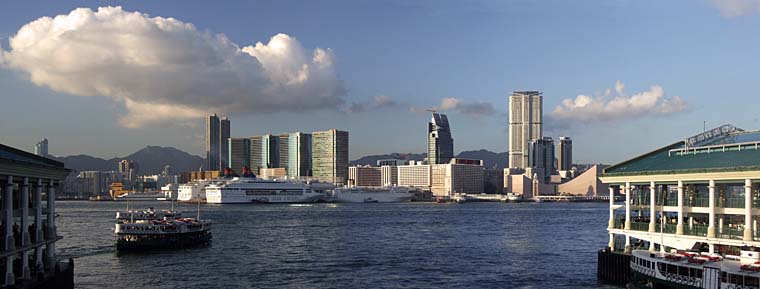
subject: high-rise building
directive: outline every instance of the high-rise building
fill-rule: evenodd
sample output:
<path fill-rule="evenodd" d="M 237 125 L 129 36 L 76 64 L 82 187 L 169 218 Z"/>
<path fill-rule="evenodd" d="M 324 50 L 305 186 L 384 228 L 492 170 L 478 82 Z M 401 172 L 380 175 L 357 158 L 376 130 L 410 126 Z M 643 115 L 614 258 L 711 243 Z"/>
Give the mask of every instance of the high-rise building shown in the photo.
<path fill-rule="evenodd" d="M 542 138 L 542 93 L 537 91 L 516 91 L 510 96 L 509 103 L 509 168 L 520 168 L 524 169 L 528 167 L 528 144 L 530 141 Z"/>
<path fill-rule="evenodd" d="M 48 139 L 44 138 L 43 139 L 35 144 L 35 148 L 34 150 L 35 154 L 39 156 L 46 157 L 48 156 Z"/>
<path fill-rule="evenodd" d="M 287 175 L 290 177 L 303 177 L 312 175 L 312 135 L 310 134 L 299 132 L 289 133 L 287 142 L 288 146 Z"/>
<path fill-rule="evenodd" d="M 124 159 L 125 160 L 121 160 L 118 164 L 118 169 L 119 173 L 121 173 L 124 179 L 132 181 L 135 181 L 139 172 L 139 164 L 133 161 Z"/>
<path fill-rule="evenodd" d="M 573 165 L 572 160 L 572 141 L 570 137 L 563 136 L 559 138 L 558 151 L 558 171 L 566 171 L 571 170 Z"/>
<path fill-rule="evenodd" d="M 269 134 L 251 137 L 250 142 L 250 169 L 255 173 L 259 173 L 259 170 L 263 168 L 279 168 L 279 137 Z"/>
<path fill-rule="evenodd" d="M 348 186 L 373 187 L 378 187 L 382 186 L 382 167 L 362 166 L 353 166 L 349 167 L 348 174 L 349 174 L 348 181 Z"/>
<path fill-rule="evenodd" d="M 230 137 L 230 120 L 226 117 L 221 119 L 220 124 L 220 136 L 219 140 L 220 154 L 220 159 L 219 170 L 222 171 L 229 166 L 229 151 L 228 140 Z"/>
<path fill-rule="evenodd" d="M 381 182 L 383 186 L 393 186 L 398 185 L 398 167 L 394 165 L 395 166 L 383 165 L 385 166 L 381 166 Z"/>
<path fill-rule="evenodd" d="M 278 136 L 278 153 L 279 159 L 278 163 L 280 168 L 285 168 L 286 172 L 289 165 L 289 133 L 283 133 Z"/>
<path fill-rule="evenodd" d="M 230 121 L 226 118 L 221 119 L 215 114 L 208 117 L 206 123 L 206 148 L 207 170 L 213 170 L 220 171 L 227 167 L 228 163 L 228 151 L 227 140 L 230 136 Z"/>
<path fill-rule="evenodd" d="M 446 114 L 433 113 L 431 120 L 428 124 L 428 164 L 443 164 L 448 163 L 453 156 L 454 151 L 453 146 L 453 140 L 448 120 Z"/>
<path fill-rule="evenodd" d="M 228 148 L 229 154 L 228 159 L 230 168 L 239 175 L 241 175 L 244 167 L 250 166 L 250 149 L 251 147 L 249 138 L 228 138 Z"/>
<path fill-rule="evenodd" d="M 338 184 L 345 184 L 348 178 L 349 132 L 332 129 L 331 130 L 315 132 L 312 135 L 312 168 L 313 176 L 321 180 Z"/>
<path fill-rule="evenodd" d="M 539 174 L 538 176 L 543 183 L 548 183 L 554 171 L 554 146 L 552 138 L 548 137 L 545 137 L 541 139 L 532 140 L 529 144 L 529 161 L 528 165 L 533 173 Z"/>
<path fill-rule="evenodd" d="M 170 176 L 171 174 L 171 166 L 169 165 L 165 165 L 162 173 L 163 176 Z"/>

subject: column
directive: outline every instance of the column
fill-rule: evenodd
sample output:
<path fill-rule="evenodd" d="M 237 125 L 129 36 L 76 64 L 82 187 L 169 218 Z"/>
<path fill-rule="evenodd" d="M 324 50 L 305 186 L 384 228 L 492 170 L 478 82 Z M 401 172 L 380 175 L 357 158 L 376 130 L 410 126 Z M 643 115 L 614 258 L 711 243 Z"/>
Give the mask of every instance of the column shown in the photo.
<path fill-rule="evenodd" d="M 15 244 L 13 236 L 13 230 L 12 230 L 14 221 L 13 216 L 13 190 L 14 188 L 12 176 L 7 176 L 7 181 L 4 192 L 3 205 L 4 221 L 3 219 L 4 230 L 3 232 L 5 243 L 3 250 L 10 251 L 15 249 Z M 15 277 L 13 273 L 13 263 L 15 256 L 11 255 L 5 258 L 6 269 L 5 272 L 5 285 L 13 285 L 15 282 Z"/>
<path fill-rule="evenodd" d="M 654 241 L 650 241 L 649 244 L 649 246 L 648 251 L 651 252 L 655 252 L 656 250 Z"/>
<path fill-rule="evenodd" d="M 654 181 L 650 181 L 650 221 L 648 231 L 651 232 L 655 232 L 656 225 L 655 221 L 656 217 L 656 186 Z M 653 243 L 650 243 L 650 251 L 654 251 L 654 247 Z"/>
<path fill-rule="evenodd" d="M 31 242 L 29 232 L 29 197 L 30 187 L 28 177 L 24 177 L 23 180 L 22 186 L 20 191 L 21 195 L 21 200 L 20 204 L 21 208 L 21 238 L 22 242 L 20 246 L 25 247 L 29 246 Z M 29 264 L 29 250 L 22 251 L 22 279 L 31 279 Z"/>
<path fill-rule="evenodd" d="M 678 235 L 682 235 L 683 233 L 683 216 L 684 218 L 683 210 L 684 188 L 683 181 L 678 181 L 678 188 L 677 186 L 678 194 L 678 206 L 677 213 L 678 217 L 676 230 L 676 234 Z"/>
<path fill-rule="evenodd" d="M 609 233 L 609 239 L 608 246 L 612 252 L 613 251 L 615 250 L 614 238 L 614 234 L 613 233 Z"/>
<path fill-rule="evenodd" d="M 4 193 L 3 203 L 4 227 L 3 237 L 5 241 L 4 250 L 9 251 L 15 249 L 15 243 L 13 237 L 13 230 L 12 230 L 14 221 L 13 214 L 13 188 L 14 188 L 12 176 L 7 176 L 7 182 L 6 187 Z"/>
<path fill-rule="evenodd" d="M 744 188 L 745 190 L 745 224 L 743 240 L 745 241 L 749 241 L 753 240 L 752 221 L 752 179 L 746 179 Z"/>
<path fill-rule="evenodd" d="M 715 252 L 715 245 L 713 243 L 709 243 L 708 246 L 708 251 L 710 254 L 714 254 Z"/>
<path fill-rule="evenodd" d="M 715 238 L 715 232 L 716 234 L 715 225 L 716 200 L 715 193 L 715 180 L 709 180 L 708 190 L 709 192 L 709 221 L 707 231 L 707 238 Z"/>
<path fill-rule="evenodd" d="M 624 250 L 626 253 L 630 253 L 631 251 L 631 238 L 627 233 L 625 236 L 625 243 Z"/>
<path fill-rule="evenodd" d="M 55 217 L 55 193 L 54 180 L 50 180 L 47 189 L 47 226 L 48 240 L 52 240 L 56 238 Z M 51 242 L 46 245 L 46 257 L 45 268 L 53 268 L 56 262 L 55 257 L 55 242 Z"/>
<path fill-rule="evenodd" d="M 630 230 L 631 224 L 630 220 L 631 206 L 631 190 L 630 183 L 626 181 L 625 186 L 626 201 L 625 206 L 625 222 L 624 229 L 626 230 Z"/>
<path fill-rule="evenodd" d="M 34 235 L 35 243 L 39 243 L 43 241 L 42 220 L 42 193 L 44 185 L 41 179 L 38 179 L 35 187 L 34 196 L 35 222 L 35 230 Z M 43 251 L 42 246 L 35 246 L 35 266 L 38 270 L 42 271 L 44 267 L 43 260 Z"/>
<path fill-rule="evenodd" d="M 608 228 L 611 229 L 615 227 L 614 212 L 613 205 L 614 207 L 614 188 L 611 186 L 609 186 L 609 217 Z"/>

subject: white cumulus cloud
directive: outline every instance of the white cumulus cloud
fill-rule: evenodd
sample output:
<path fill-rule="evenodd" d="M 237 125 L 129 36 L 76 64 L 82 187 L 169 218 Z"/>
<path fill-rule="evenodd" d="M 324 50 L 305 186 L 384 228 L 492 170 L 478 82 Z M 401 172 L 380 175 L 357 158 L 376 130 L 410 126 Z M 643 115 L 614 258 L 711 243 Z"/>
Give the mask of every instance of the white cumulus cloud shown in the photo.
<path fill-rule="evenodd" d="M 734 17 L 756 12 L 760 12 L 760 0 L 710 0 L 720 11 L 723 16 L 730 17 Z"/>
<path fill-rule="evenodd" d="M 0 66 L 27 73 L 32 82 L 56 91 L 85 96 L 104 96 L 123 104 L 128 112 L 118 121 L 125 127 L 140 127 L 150 122 L 196 118 L 213 112 L 226 113 L 262 113 L 280 111 L 298 111 L 322 109 L 339 109 L 343 104 L 346 91 L 337 74 L 332 50 L 319 48 L 309 50 L 293 37 L 285 34 L 276 34 L 266 43 L 260 42 L 242 48 L 223 35 L 200 31 L 194 25 L 173 18 L 153 17 L 143 13 L 125 11 L 120 7 L 101 7 L 96 11 L 86 8 L 78 8 L 68 14 L 40 18 L 25 25 L 9 40 L 9 51 L 0 48 Z"/>
<path fill-rule="evenodd" d="M 618 80 L 615 85 L 615 95 L 611 95 L 610 91 L 606 90 L 605 95 L 596 97 L 585 95 L 579 95 L 573 99 L 565 99 L 551 111 L 549 117 L 558 122 L 571 121 L 620 121 L 645 116 L 660 116 L 669 115 L 685 111 L 689 105 L 679 96 L 666 97 L 663 88 L 658 85 L 651 86 L 649 90 L 631 95 L 626 94 L 624 90 L 625 86 Z"/>

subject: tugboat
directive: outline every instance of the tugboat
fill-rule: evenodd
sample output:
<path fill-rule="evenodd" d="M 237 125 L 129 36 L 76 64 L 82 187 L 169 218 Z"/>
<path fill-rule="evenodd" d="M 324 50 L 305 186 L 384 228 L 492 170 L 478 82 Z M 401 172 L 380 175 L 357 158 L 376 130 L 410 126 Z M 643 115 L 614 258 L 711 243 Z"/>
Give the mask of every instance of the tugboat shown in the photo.
<path fill-rule="evenodd" d="M 165 210 L 160 212 L 150 208 L 145 211 L 135 211 L 117 212 L 115 230 L 115 241 L 117 251 L 137 251 L 148 250 L 177 249 L 209 244 L 212 238 L 211 231 L 212 222 L 208 220 L 201 220 L 197 218 L 183 218 L 179 212 Z"/>

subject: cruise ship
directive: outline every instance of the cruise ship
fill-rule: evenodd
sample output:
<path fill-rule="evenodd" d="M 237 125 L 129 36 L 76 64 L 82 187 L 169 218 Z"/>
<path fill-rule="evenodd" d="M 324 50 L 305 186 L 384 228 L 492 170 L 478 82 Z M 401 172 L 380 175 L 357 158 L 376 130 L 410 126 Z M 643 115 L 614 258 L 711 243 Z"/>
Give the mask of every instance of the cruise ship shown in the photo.
<path fill-rule="evenodd" d="M 330 184 L 314 182 L 302 182 L 278 180 L 269 180 L 254 178 L 236 177 L 229 180 L 220 181 L 209 184 L 206 188 L 206 203 L 219 204 L 244 203 L 310 203 L 322 201 L 325 199 L 327 191 L 334 187 Z"/>
<path fill-rule="evenodd" d="M 730 125 L 724 125 L 612 166 L 605 169 L 599 179 L 609 187 L 609 217 L 607 229 L 609 236 L 608 247 L 598 252 L 598 276 L 602 281 L 623 285 L 629 288 L 756 288 L 760 288 L 760 175 L 760 130 L 745 131 Z M 615 194 L 625 194 L 625 203 L 615 203 Z"/>
<path fill-rule="evenodd" d="M 334 202 L 357 203 L 382 203 L 409 202 L 414 197 L 414 193 L 409 191 L 409 187 L 385 187 L 379 188 L 357 187 L 350 187 L 338 188 L 333 191 L 330 197 L 329 201 Z"/>

